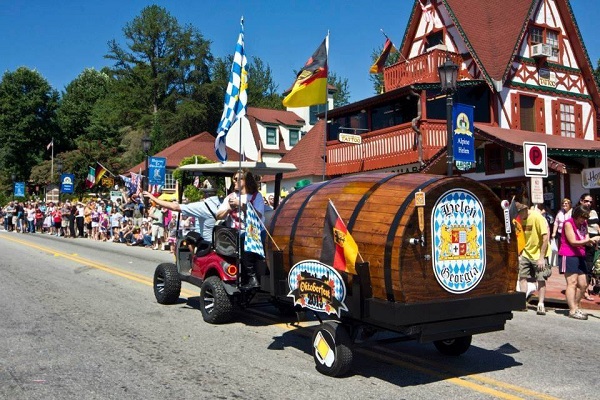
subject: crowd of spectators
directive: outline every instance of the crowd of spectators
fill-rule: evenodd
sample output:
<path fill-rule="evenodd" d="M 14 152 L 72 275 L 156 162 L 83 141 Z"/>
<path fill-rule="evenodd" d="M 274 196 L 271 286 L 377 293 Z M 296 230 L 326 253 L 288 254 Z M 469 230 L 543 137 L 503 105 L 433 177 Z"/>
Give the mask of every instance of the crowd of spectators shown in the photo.
<path fill-rule="evenodd" d="M 99 241 L 110 241 L 131 246 L 140 246 L 160 250 L 169 249 L 168 243 L 174 243 L 177 213 L 154 204 L 149 205 L 147 213 L 144 204 L 139 197 L 134 196 L 130 198 L 125 196 L 114 201 L 100 198 L 92 199 L 84 202 L 67 200 L 63 202 L 23 201 L 11 201 L 0 209 L 0 230 L 25 234 L 48 234 L 68 239 L 83 238 Z M 185 218 L 182 222 L 183 230 L 194 230 L 194 218 Z"/>
<path fill-rule="evenodd" d="M 82 238 L 100 241 L 108 241 L 158 250 L 173 250 L 176 239 L 176 226 L 179 213 L 151 202 L 148 206 L 147 211 L 142 198 L 135 195 L 129 197 L 124 194 L 122 198 L 113 201 L 109 199 L 95 198 L 83 202 L 70 200 L 62 202 L 24 201 L 11 201 L 0 208 L 0 230 L 25 234 L 46 234 L 69 239 Z M 194 217 L 186 216 L 181 218 L 180 227 L 184 235 L 188 232 L 202 229 Z M 266 207 L 273 203 L 273 195 L 265 199 Z"/>

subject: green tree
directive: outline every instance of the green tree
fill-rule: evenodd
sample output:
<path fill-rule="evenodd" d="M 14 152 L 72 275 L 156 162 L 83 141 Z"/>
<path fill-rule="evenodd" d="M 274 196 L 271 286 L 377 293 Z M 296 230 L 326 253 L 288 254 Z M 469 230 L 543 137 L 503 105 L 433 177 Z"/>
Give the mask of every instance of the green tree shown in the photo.
<path fill-rule="evenodd" d="M 79 76 L 68 84 L 63 94 L 61 103 L 57 113 L 57 119 L 59 127 L 63 133 L 62 138 L 65 148 L 73 148 L 75 139 L 81 136 L 85 136 L 90 139 L 103 138 L 107 136 L 105 131 L 98 129 L 92 125 L 94 108 L 98 102 L 106 97 L 108 93 L 110 80 L 108 74 L 90 68 L 84 70 Z"/>
<path fill-rule="evenodd" d="M 210 50 L 210 42 L 204 39 L 199 31 L 191 26 L 182 27 L 174 17 L 165 9 L 154 4 L 143 9 L 140 15 L 122 29 L 128 46 L 124 50 L 115 40 L 109 41 L 109 52 L 105 57 L 115 61 L 114 69 L 115 77 L 124 83 L 120 95 L 130 97 L 126 103 L 136 103 L 134 109 L 140 112 L 140 118 L 134 119 L 135 126 L 156 133 L 160 133 L 161 137 L 153 137 L 154 146 L 171 143 L 198 132 L 199 126 L 179 126 L 181 120 L 175 116 L 180 112 L 185 114 L 183 120 L 205 125 L 200 120 L 207 120 L 206 109 L 199 100 L 203 98 L 202 85 L 209 82 L 210 65 L 212 61 Z M 153 129 L 153 124 L 158 121 L 162 126 Z"/>
<path fill-rule="evenodd" d="M 375 94 L 380 94 L 384 93 L 384 80 L 383 73 L 378 73 L 376 74 L 370 74 L 370 81 L 372 82 Z M 394 52 L 390 52 L 384 66 L 390 66 L 398 62 L 400 55 L 399 50 Z M 381 54 L 383 50 L 383 45 L 375 49 L 374 49 L 371 56 L 373 64 L 374 64 Z"/>
<path fill-rule="evenodd" d="M 348 87 L 348 79 L 339 77 L 335 72 L 329 71 L 328 84 L 332 85 L 336 87 L 336 91 L 333 95 L 334 104 L 334 108 L 349 104 L 350 94 Z"/>
<path fill-rule="evenodd" d="M 56 115 L 59 99 L 59 95 L 39 73 L 24 67 L 19 67 L 15 72 L 5 72 L 0 83 L 0 144 L 0 172 L 9 178 L 14 173 L 18 179 L 28 179 L 32 167 L 49 157 L 50 153 L 45 146 L 54 138 L 55 152 L 62 146 L 56 122 Z"/>
<path fill-rule="evenodd" d="M 282 103 L 283 97 L 278 92 L 278 85 L 274 82 L 271 69 L 269 65 L 264 63 L 259 57 L 252 57 L 252 61 L 248 65 L 248 105 L 255 107 L 284 110 Z"/>

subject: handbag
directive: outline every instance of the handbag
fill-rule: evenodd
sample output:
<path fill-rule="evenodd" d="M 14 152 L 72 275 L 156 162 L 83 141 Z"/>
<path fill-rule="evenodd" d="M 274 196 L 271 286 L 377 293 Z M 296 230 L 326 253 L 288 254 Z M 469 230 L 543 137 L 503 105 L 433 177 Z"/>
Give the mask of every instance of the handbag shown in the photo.
<path fill-rule="evenodd" d="M 596 249 L 594 256 L 592 268 L 591 274 L 595 276 L 600 277 L 600 249 Z"/>

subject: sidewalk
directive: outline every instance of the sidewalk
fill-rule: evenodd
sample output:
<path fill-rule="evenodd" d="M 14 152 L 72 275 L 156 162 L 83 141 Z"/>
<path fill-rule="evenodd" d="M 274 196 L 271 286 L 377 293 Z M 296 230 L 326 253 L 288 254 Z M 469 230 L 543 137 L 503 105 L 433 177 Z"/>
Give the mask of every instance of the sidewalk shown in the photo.
<path fill-rule="evenodd" d="M 559 273 L 557 267 L 553 267 L 553 271 L 551 276 L 546 283 L 546 292 L 545 305 L 548 306 L 560 308 L 568 308 L 565 297 L 564 292 L 566 285 L 564 276 Z M 583 299 L 581 303 L 581 308 L 589 310 L 600 310 L 600 295 L 595 295 L 593 301 L 590 301 Z M 537 292 L 534 292 L 529 301 L 530 304 L 537 304 Z"/>

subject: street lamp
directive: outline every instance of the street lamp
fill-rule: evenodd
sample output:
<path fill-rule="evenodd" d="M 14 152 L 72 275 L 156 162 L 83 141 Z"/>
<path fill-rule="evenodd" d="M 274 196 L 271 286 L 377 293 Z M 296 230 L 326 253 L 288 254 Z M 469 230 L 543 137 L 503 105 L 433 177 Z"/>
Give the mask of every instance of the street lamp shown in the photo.
<path fill-rule="evenodd" d="M 14 201 L 15 189 L 15 184 L 16 176 L 13 172 L 11 175 L 11 179 L 13 184 L 12 199 L 13 203 Z"/>
<path fill-rule="evenodd" d="M 452 108 L 453 106 L 453 95 L 456 90 L 457 82 L 458 65 L 454 64 L 449 58 L 442 65 L 438 67 L 438 72 L 441 85 L 441 91 L 446 94 L 446 108 L 447 130 L 447 176 L 453 176 L 453 165 L 454 161 L 453 156 Z"/>
<path fill-rule="evenodd" d="M 145 184 L 142 186 L 148 191 L 149 189 L 149 175 L 148 177 L 149 169 L 149 152 L 151 148 L 152 144 L 152 141 L 150 137 L 146 135 L 141 139 L 142 141 L 142 145 L 145 156 L 145 169 L 144 178 Z M 147 201 L 145 201 L 146 205 L 147 207 Z"/>

